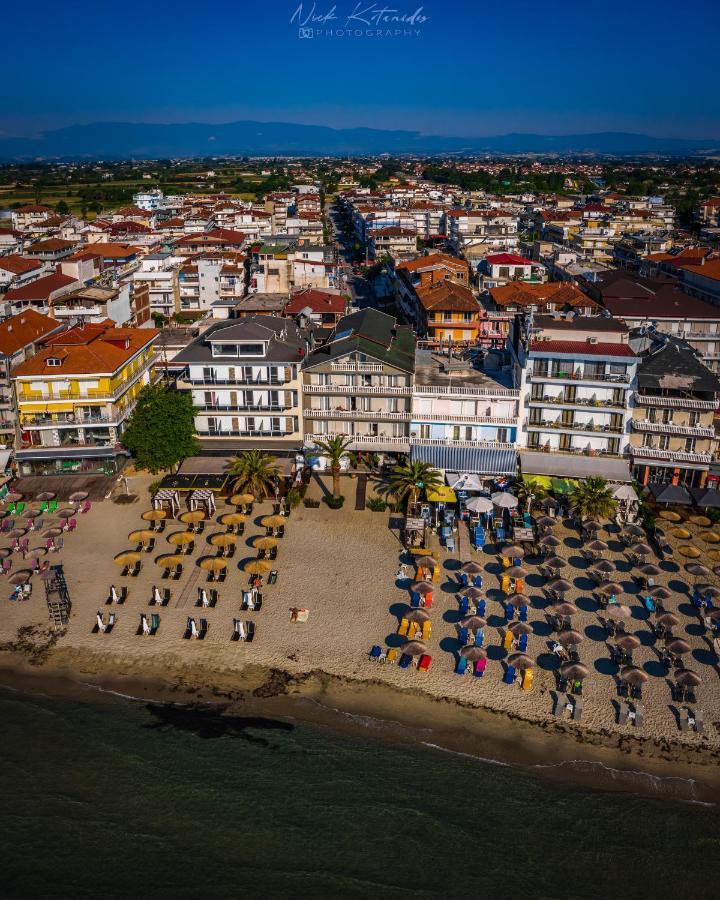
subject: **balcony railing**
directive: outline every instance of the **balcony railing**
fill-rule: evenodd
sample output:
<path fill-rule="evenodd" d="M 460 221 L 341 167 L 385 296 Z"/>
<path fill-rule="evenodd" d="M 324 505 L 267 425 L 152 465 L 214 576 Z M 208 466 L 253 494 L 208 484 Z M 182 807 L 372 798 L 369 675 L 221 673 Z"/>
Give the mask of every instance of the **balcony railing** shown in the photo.
<path fill-rule="evenodd" d="M 588 434 L 623 434 L 624 430 L 621 426 L 601 425 L 590 425 L 587 423 L 564 423 L 555 421 L 533 422 L 528 420 L 527 425 L 528 430 L 554 430 L 580 432 Z"/>
<path fill-rule="evenodd" d="M 714 400 L 708 401 L 682 397 L 667 397 L 660 395 L 636 394 L 634 399 L 637 407 L 648 406 L 715 411 L 718 407 L 718 402 Z"/>
<path fill-rule="evenodd" d="M 592 409 L 603 409 L 607 408 L 625 410 L 625 402 L 615 401 L 611 399 L 597 400 L 592 400 L 584 398 L 567 399 L 561 396 L 554 397 L 545 395 L 541 398 L 535 398 L 531 396 L 528 401 L 529 405 L 534 407 L 552 405 L 560 405 L 573 408 Z"/>
<path fill-rule="evenodd" d="M 657 423 L 644 420 L 638 420 L 632 419 L 632 425 L 634 430 L 641 432 L 657 433 L 664 434 L 714 439 L 716 436 L 714 429 L 708 427 L 683 425 L 672 423 Z"/>
<path fill-rule="evenodd" d="M 318 434 L 306 433 L 305 438 L 306 444 L 312 444 L 315 439 L 323 441 L 339 436 L 351 440 L 350 448 L 354 444 L 366 446 L 379 445 L 388 445 L 409 448 L 409 440 L 407 436 L 402 437 L 381 435 L 352 435 L 341 433 Z"/>
<path fill-rule="evenodd" d="M 388 395 L 409 395 L 413 393 L 413 388 L 409 386 L 398 387 L 386 386 L 345 385 L 333 384 L 320 385 L 314 384 L 303 384 L 303 392 L 313 394 L 346 394 L 350 395 L 361 394 Z"/>
<path fill-rule="evenodd" d="M 255 385 L 268 386 L 277 386 L 289 384 L 293 379 L 264 378 L 260 377 L 254 379 L 236 378 L 232 379 L 210 378 L 194 378 L 187 375 L 181 375 L 178 380 L 190 385 L 227 386 L 251 386 Z"/>
<path fill-rule="evenodd" d="M 440 447 L 475 448 L 479 447 L 491 449 L 498 449 L 511 450 L 515 449 L 515 444 L 507 442 L 480 440 L 476 441 L 470 440 L 433 439 L 425 438 L 411 437 L 410 442 L 415 445 L 434 447 Z"/>
<path fill-rule="evenodd" d="M 416 385 L 414 389 L 414 393 L 421 394 L 435 395 L 441 397 L 446 395 L 476 397 L 518 398 L 520 394 L 520 390 L 500 387 L 470 386 L 456 385 L 452 386 Z"/>
<path fill-rule="evenodd" d="M 232 405 L 195 403 L 195 406 L 198 410 L 210 412 L 227 412 L 231 413 L 242 412 L 277 412 L 281 413 L 293 407 L 290 406 L 266 404 L 250 404 Z"/>
<path fill-rule="evenodd" d="M 381 373 L 385 370 L 383 364 L 367 363 L 356 363 L 351 361 L 343 362 L 331 362 L 331 368 L 333 371 L 348 372 L 373 373 Z"/>
<path fill-rule="evenodd" d="M 544 381 L 548 380 L 559 381 L 575 381 L 598 382 L 620 384 L 630 384 L 630 378 L 628 375 L 597 373 L 587 373 L 576 370 L 568 370 L 555 373 L 547 372 L 532 372 L 528 373 L 528 380 L 535 381 Z"/>
<path fill-rule="evenodd" d="M 281 438 L 288 437 L 296 433 L 292 431 L 270 430 L 234 430 L 198 429 L 196 433 L 200 436 L 211 437 L 270 437 Z"/>
<path fill-rule="evenodd" d="M 598 449 L 585 447 L 581 448 L 577 448 L 573 447 L 565 449 L 555 448 L 548 448 L 541 444 L 532 444 L 528 443 L 527 449 L 536 452 L 544 452 L 557 455 L 569 455 L 576 456 L 581 455 L 595 457 L 604 457 L 621 458 L 625 455 L 621 452 L 611 452 L 606 449 Z"/>
<path fill-rule="evenodd" d="M 516 417 L 459 415 L 440 413 L 436 414 L 432 413 L 412 413 L 411 417 L 413 421 L 441 423 L 445 422 L 462 423 L 469 423 L 481 425 L 487 425 L 516 426 L 518 421 Z"/>
<path fill-rule="evenodd" d="M 664 450 L 658 448 L 642 447 L 631 447 L 631 452 L 634 458 L 647 459 L 656 459 L 671 462 L 706 463 L 708 464 L 713 461 L 713 456 L 709 453 L 702 453 L 682 451 Z"/>
<path fill-rule="evenodd" d="M 363 420 L 386 419 L 402 421 L 409 421 L 411 417 L 411 412 L 399 412 L 376 410 L 359 410 L 317 409 L 307 408 L 303 410 L 303 415 L 308 418 L 320 418 L 330 420 L 341 418 L 345 418 Z"/>

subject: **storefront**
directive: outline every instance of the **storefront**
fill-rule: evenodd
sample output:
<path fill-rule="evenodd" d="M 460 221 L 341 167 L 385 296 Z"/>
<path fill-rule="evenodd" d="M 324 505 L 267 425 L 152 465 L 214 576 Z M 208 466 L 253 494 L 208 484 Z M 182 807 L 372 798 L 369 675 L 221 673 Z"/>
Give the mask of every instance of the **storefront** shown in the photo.
<path fill-rule="evenodd" d="M 45 449 L 17 450 L 16 455 L 17 474 L 21 477 L 44 475 L 54 476 L 59 474 L 78 475 L 99 475 L 111 477 L 120 472 L 126 463 L 128 456 L 127 452 L 113 447 L 91 448 L 86 447 L 80 448 L 76 447 L 62 448 L 54 447 Z"/>

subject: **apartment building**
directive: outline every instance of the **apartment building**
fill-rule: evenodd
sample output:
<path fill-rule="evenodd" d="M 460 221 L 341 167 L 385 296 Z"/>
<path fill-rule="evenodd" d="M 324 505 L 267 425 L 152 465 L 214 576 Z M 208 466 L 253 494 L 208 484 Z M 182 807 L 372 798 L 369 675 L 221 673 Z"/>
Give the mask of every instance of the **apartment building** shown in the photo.
<path fill-rule="evenodd" d="M 696 214 L 696 219 L 700 224 L 711 227 L 720 227 L 720 197 L 713 197 L 700 202 Z"/>
<path fill-rule="evenodd" d="M 718 450 L 718 441 L 714 426 L 714 418 L 720 398 L 720 381 L 717 375 L 709 371 L 687 344 L 674 338 L 661 336 L 641 358 L 638 368 L 631 423 L 630 448 L 634 477 L 642 484 L 666 483 L 681 484 L 687 487 L 703 487 Z"/>
<path fill-rule="evenodd" d="M 528 450 L 549 454 L 553 459 L 543 462 L 543 471 L 538 471 L 534 457 L 521 464 L 524 473 L 555 475 L 562 478 L 571 472 L 575 475 L 603 474 L 614 479 L 629 480 L 627 462 L 605 464 L 605 458 L 621 458 L 629 449 L 631 393 L 634 388 L 638 358 L 629 343 L 629 331 L 625 324 L 606 317 L 575 317 L 529 316 L 524 321 L 514 343 L 518 356 L 521 396 L 519 446 Z M 571 456 L 587 458 L 568 464 Z"/>
<path fill-rule="evenodd" d="M 417 254 L 417 235 L 414 229 L 391 226 L 373 229 L 368 232 L 368 252 L 371 258 L 378 259 L 387 255 L 395 260 L 410 260 Z"/>
<path fill-rule="evenodd" d="M 352 438 L 349 449 L 408 453 L 413 376 L 415 361 L 415 338 L 411 329 L 399 326 L 393 317 L 372 309 L 365 309 L 342 318 L 325 344 L 309 353 L 302 366 L 304 406 L 303 411 L 305 445 L 312 446 L 315 438 L 324 439 L 337 435 Z"/>
<path fill-rule="evenodd" d="M 685 291 L 694 296 L 720 307 L 720 258 L 713 259 L 703 259 L 700 264 L 684 264 L 680 266 L 680 279 Z"/>
<path fill-rule="evenodd" d="M 47 267 L 43 262 L 33 259 L 28 259 L 22 256 L 14 254 L 8 254 L 0 257 L 0 293 L 16 288 L 22 287 L 37 279 L 47 271 Z"/>
<path fill-rule="evenodd" d="M 77 325 L 49 337 L 35 355 L 16 366 L 11 373 L 18 408 L 19 428 L 16 450 L 17 469 L 23 475 L 70 473 L 113 474 L 123 466 L 126 454 L 119 442 L 128 418 L 135 406 L 140 389 L 154 380 L 154 345 L 158 332 L 153 329 L 120 328 L 104 323 Z"/>
<path fill-rule="evenodd" d="M 424 286 L 417 286 L 416 293 L 419 305 L 419 316 L 420 332 L 432 347 L 436 347 L 449 344 L 453 346 L 469 346 L 476 342 L 481 320 L 483 316 L 483 307 L 471 289 L 446 279 Z"/>
<path fill-rule="evenodd" d="M 510 367 L 504 365 L 504 354 L 490 352 L 482 360 L 477 355 L 432 352 L 426 349 L 417 349 L 415 356 L 415 371 L 410 428 L 410 459 L 424 461 L 441 470 L 474 474 L 488 478 L 515 474 L 517 468 L 515 444 L 517 437 L 520 391 L 513 386 Z"/>
<path fill-rule="evenodd" d="M 458 253 L 462 253 L 474 267 L 490 253 L 504 251 L 513 251 L 518 245 L 518 225 L 519 217 L 515 212 L 499 209 L 453 209 L 445 213 L 445 232 L 452 247 Z"/>
<path fill-rule="evenodd" d="M 12 210 L 12 228 L 17 231 L 24 231 L 38 225 L 42 225 L 49 219 L 55 215 L 52 208 L 39 204 L 22 206 Z"/>
<path fill-rule="evenodd" d="M 497 254 L 488 254 L 479 266 L 480 289 L 488 289 L 504 285 L 510 282 L 521 281 L 531 283 L 539 283 L 545 279 L 545 267 L 537 261 L 528 259 L 520 255 L 511 253 L 501 253 Z"/>
<path fill-rule="evenodd" d="M 135 295 L 143 298 L 143 303 L 149 305 L 151 313 L 157 313 L 169 319 L 176 313 L 180 311 L 180 295 L 177 271 L 181 259 L 168 251 L 146 255 L 140 262 L 139 267 L 132 275 L 132 282 L 134 287 Z"/>
<path fill-rule="evenodd" d="M 301 382 L 300 367 L 306 352 L 306 338 L 293 320 L 260 315 L 246 317 L 231 323 L 222 322 L 212 326 L 173 358 L 173 368 L 183 370 L 177 382 L 178 389 L 191 392 L 197 412 L 196 431 L 206 447 L 225 448 L 230 451 L 264 447 L 299 447 L 302 441 Z"/>
<path fill-rule="evenodd" d="M 350 298 L 346 295 L 335 292 L 325 291 L 309 288 L 304 288 L 294 293 L 283 310 L 282 315 L 293 318 L 301 315 L 313 322 L 326 328 L 333 327 L 348 313 Z"/>
<path fill-rule="evenodd" d="M 50 315 L 54 301 L 83 286 L 77 279 L 58 273 L 53 273 L 41 277 L 20 287 L 7 291 L 3 298 L 8 307 L 10 314 L 16 314 L 28 309 L 32 309 L 44 315 Z"/>
<path fill-rule="evenodd" d="M 307 287 L 324 288 L 335 287 L 337 283 L 337 263 L 332 246 L 308 244 L 291 237 L 282 237 L 252 249 L 250 268 L 250 291 L 268 294 L 290 294 L 293 290 Z"/>

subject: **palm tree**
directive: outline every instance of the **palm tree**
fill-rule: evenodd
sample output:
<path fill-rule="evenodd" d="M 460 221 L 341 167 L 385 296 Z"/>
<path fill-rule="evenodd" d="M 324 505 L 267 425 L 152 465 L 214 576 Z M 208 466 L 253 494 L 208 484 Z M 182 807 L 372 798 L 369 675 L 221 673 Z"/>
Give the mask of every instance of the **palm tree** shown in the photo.
<path fill-rule="evenodd" d="M 248 491 L 257 497 L 269 495 L 268 488 L 273 485 L 277 476 L 278 469 L 272 456 L 257 450 L 249 450 L 238 454 L 228 467 L 231 474 L 236 476 L 234 487 L 235 491 Z"/>
<path fill-rule="evenodd" d="M 333 498 L 340 497 L 340 482 L 341 460 L 347 453 L 347 448 L 354 440 L 350 437 L 345 437 L 340 435 L 324 440 L 315 440 L 315 449 L 319 454 L 328 458 L 333 481 Z"/>
<path fill-rule="evenodd" d="M 593 476 L 586 479 L 577 485 L 571 499 L 572 510 L 581 520 L 590 519 L 610 518 L 615 511 L 617 504 L 609 484 L 605 478 Z"/>
<path fill-rule="evenodd" d="M 530 512 L 532 504 L 538 505 L 549 496 L 547 488 L 534 479 L 527 482 L 524 479 L 515 485 L 515 490 L 520 506 Z"/>
<path fill-rule="evenodd" d="M 403 463 L 395 467 L 390 474 L 388 485 L 391 492 L 400 500 L 409 496 L 409 505 L 415 504 L 421 491 L 440 487 L 443 483 L 442 475 L 439 471 L 433 468 L 427 463 L 415 460 Z"/>

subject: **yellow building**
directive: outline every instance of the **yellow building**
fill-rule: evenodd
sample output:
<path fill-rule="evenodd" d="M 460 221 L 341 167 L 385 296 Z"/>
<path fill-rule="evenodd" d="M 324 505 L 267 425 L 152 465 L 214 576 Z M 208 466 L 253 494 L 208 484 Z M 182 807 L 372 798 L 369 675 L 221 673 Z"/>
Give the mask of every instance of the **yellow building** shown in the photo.
<path fill-rule="evenodd" d="M 153 346 L 158 334 L 155 329 L 118 328 L 107 322 L 75 326 L 51 338 L 41 351 L 15 368 L 11 373 L 18 411 L 18 435 L 15 455 L 20 475 L 71 473 L 112 474 L 121 469 L 125 453 L 118 441 L 142 387 L 155 380 Z"/>

